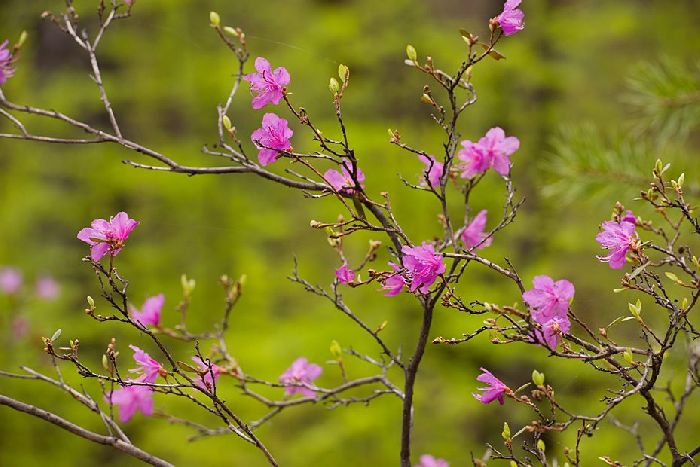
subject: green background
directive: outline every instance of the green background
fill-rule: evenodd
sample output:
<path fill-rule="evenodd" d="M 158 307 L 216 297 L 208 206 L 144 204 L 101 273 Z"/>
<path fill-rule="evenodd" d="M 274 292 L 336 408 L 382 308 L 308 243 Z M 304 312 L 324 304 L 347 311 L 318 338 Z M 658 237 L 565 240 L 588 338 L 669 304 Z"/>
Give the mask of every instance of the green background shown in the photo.
<path fill-rule="evenodd" d="M 213 325 L 223 311 L 223 294 L 217 281 L 220 274 L 248 275 L 244 295 L 233 314 L 228 344 L 246 373 L 274 381 L 298 355 L 323 364 L 324 373 L 317 383 L 331 388 L 341 381 L 336 367 L 326 364 L 332 339 L 374 356 L 378 349 L 339 312 L 286 279 L 296 255 L 303 277 L 328 285 L 339 262 L 320 231 L 309 229 L 309 220 L 333 221 L 339 212 L 332 200 L 307 200 L 299 193 L 249 175 L 187 176 L 136 170 L 119 163 L 126 158 L 149 162 L 114 145 L 62 146 L 0 140 L 0 264 L 18 266 L 28 281 L 40 273 L 53 273 L 63 286 L 60 299 L 51 303 L 0 297 L 4 344 L 0 349 L 1 368 L 15 371 L 21 362 L 50 372 L 39 339 L 63 328 L 62 340 L 80 338 L 82 358 L 97 368 L 109 337 L 117 337 L 127 369 L 132 341 L 157 356 L 150 344 L 123 327 L 95 323 L 83 314 L 85 295 L 99 296 L 94 274 L 80 259 L 88 250 L 74 235 L 92 219 L 125 210 L 141 223 L 118 258 L 119 269 L 130 281 L 130 297 L 139 306 L 147 295 L 165 292 L 164 322 L 174 326 L 182 272 L 198 280 L 190 316 L 194 331 Z M 405 44 L 414 44 L 420 56 L 431 55 L 439 68 L 453 70 L 465 57 L 459 27 L 486 36 L 488 19 L 501 11 L 501 2 L 466 0 L 330 0 L 252 1 L 137 0 L 132 19 L 115 24 L 100 46 L 103 77 L 126 136 L 184 163 L 209 165 L 220 162 L 200 153 L 202 145 L 216 142 L 216 105 L 227 97 L 236 63 L 208 26 L 208 11 L 218 10 L 224 24 L 245 29 L 252 57 L 262 55 L 289 69 L 294 102 L 304 106 L 327 135 L 337 134 L 327 83 L 341 62 L 351 67 L 351 84 L 344 101 L 349 137 L 366 174 L 369 193 L 391 192 L 396 215 L 414 241 L 440 234 L 435 199 L 405 188 L 397 175 L 416 181 L 423 164 L 387 143 L 387 127 L 399 129 L 405 142 L 439 155 L 442 141 L 419 97 L 426 78 L 403 65 Z M 521 139 L 512 172 L 519 194 L 527 199 L 517 221 L 482 254 L 495 262 L 509 256 L 527 282 L 540 273 L 571 280 L 576 286 L 575 310 L 597 328 L 624 314 L 631 297 L 612 294 L 621 275 L 595 260 L 597 227 L 617 199 L 634 208 L 631 197 L 637 189 L 612 180 L 605 196 L 581 196 L 570 203 L 542 195 L 552 137 L 561 125 L 589 122 L 602 129 L 621 129 L 633 115 L 624 103 L 625 81 L 639 63 L 667 57 L 684 62 L 696 59 L 700 38 L 696 29 L 700 3 L 693 0 L 525 0 L 526 29 L 498 46 L 506 61 L 486 61 L 473 71 L 480 102 L 465 113 L 459 129 L 464 138 L 475 140 L 494 125 Z M 595 414 L 608 381 L 582 365 L 548 359 L 544 349 L 520 345 L 493 346 L 486 335 L 466 346 L 429 346 L 417 387 L 414 453 L 430 452 L 460 467 L 484 452 L 486 442 L 499 443 L 503 420 L 516 430 L 533 416 L 513 404 L 483 406 L 473 398 L 479 366 L 487 367 L 513 388 L 528 382 L 533 367 L 543 371 L 559 395 L 573 410 Z M 283 465 L 396 465 L 400 430 L 400 401 L 385 396 L 366 407 L 300 407 L 285 411 L 258 432 Z M 24 28 L 30 35 L 15 76 L 2 88 L 10 100 L 63 111 L 102 126 L 106 121 L 82 51 L 38 14 L 61 9 L 60 0 L 4 0 L 0 9 L 0 38 L 15 39 Z M 137 461 L 110 449 L 97 446 L 31 418 L 0 408 L 0 465 L 137 465 Z M 260 454 L 235 437 L 217 437 L 186 443 L 190 429 L 137 415 L 124 428 L 137 445 L 179 465 L 264 465 Z M 388 299 L 371 286 L 347 291 L 346 300 L 372 327 L 388 320 L 384 336 L 394 347 L 412 348 L 421 315 L 408 295 Z M 100 431 L 99 420 L 60 391 L 41 383 L 0 380 L 0 390 Z M 517 288 L 473 264 L 459 286 L 464 299 L 509 304 L 519 300 Z M 585 465 L 596 465 L 605 454 L 628 463 L 638 455 L 630 435 L 604 422 L 595 438 L 584 445 Z M 430 336 L 457 337 L 478 327 L 481 321 L 440 307 Z M 250 98 L 244 87 L 230 113 L 245 143 L 264 112 L 250 110 Z M 473 198 L 474 208 L 497 212 L 502 201 L 502 181 L 490 173 Z M 236 410 L 250 420 L 263 415 L 264 409 L 239 395 L 232 380 L 221 379 L 220 389 Z M 213 425 L 216 421 L 179 400 L 158 395 L 155 408 Z M 679 444 L 688 449 L 700 426 L 696 401 L 691 403 Z M 546 437 L 549 454 L 563 463 L 562 449 L 572 446 L 572 434 Z M 77 134 L 53 123 L 27 118 L 31 131 L 65 136 Z M 643 418 L 640 401 L 630 400 L 616 415 L 626 425 Z M 344 245 L 352 265 L 362 258 L 368 237 L 359 236 Z M 9 322 L 19 313 L 31 323 L 23 339 L 12 338 Z M 96 381 L 83 381 L 66 365 L 65 377 L 99 398 Z M 313 149 L 307 130 L 293 124 L 296 149 Z M 80 0 L 75 5 L 87 22 L 96 2 Z M 348 359 L 350 376 L 369 375 L 367 366 Z M 684 349 L 678 349 L 676 369 L 663 378 L 681 377 Z M 619 338 L 634 342 L 634 328 L 621 326 Z M 660 153 L 650 150 L 640 162 L 650 168 Z M 178 358 L 187 359 L 192 349 L 176 343 Z M 652 434 L 651 427 L 643 420 L 640 431 Z M 389 258 L 384 248 L 376 268 Z M 1 120 L 3 133 L 12 128 Z M 656 445 L 656 433 L 646 443 Z"/>

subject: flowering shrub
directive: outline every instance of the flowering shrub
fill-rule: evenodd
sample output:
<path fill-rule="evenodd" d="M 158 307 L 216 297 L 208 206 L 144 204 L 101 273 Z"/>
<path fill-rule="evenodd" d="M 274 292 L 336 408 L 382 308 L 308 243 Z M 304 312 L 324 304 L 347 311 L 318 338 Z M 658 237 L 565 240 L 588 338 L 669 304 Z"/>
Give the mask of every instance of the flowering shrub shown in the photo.
<path fill-rule="evenodd" d="M 477 101 L 471 73 L 489 57 L 500 61 L 499 41 L 524 29 L 520 0 L 507 0 L 501 13 L 490 20 L 487 42 L 466 31 L 460 31 L 467 48 L 466 59 L 451 74 L 438 68 L 431 57 L 421 58 L 413 45 L 406 48 L 406 65 L 429 80 L 420 97 L 444 134 L 440 156 L 414 146 L 396 129 L 389 130 L 389 142 L 424 164 L 413 169 L 418 185 L 405 184 L 432 199 L 440 228 L 431 238 L 414 240 L 398 220 L 386 191 L 377 196 L 367 191 L 360 157 L 346 131 L 342 102 L 351 84 L 351 70 L 343 64 L 328 83 L 339 136 L 332 138 L 319 129 L 305 109 L 291 101 L 291 76 L 285 67 L 274 68 L 265 57 L 255 58 L 255 73 L 243 73 L 250 56 L 242 29 L 222 25 L 218 13 L 210 13 L 210 26 L 237 59 L 238 67 L 229 95 L 217 109 L 218 139 L 214 148 L 204 147 L 204 154 L 226 158 L 226 165 L 192 167 L 124 136 L 101 76 L 96 54 L 102 38 L 113 22 L 131 17 L 136 2 L 99 2 L 97 32 L 85 25 L 70 5 L 62 15 L 45 14 L 80 47 L 87 56 L 110 128 L 105 131 L 60 112 L 16 103 L 0 91 L 0 107 L 18 133 L 3 137 L 62 144 L 115 144 L 151 162 L 124 161 L 135 168 L 190 174 L 253 174 L 314 198 L 331 198 L 343 214 L 332 222 L 311 221 L 310 228 L 323 229 L 342 266 L 327 269 L 327 285 L 317 285 L 300 276 L 296 266 L 289 278 L 339 311 L 377 347 L 372 355 L 332 342 L 330 350 L 340 374 L 331 388 L 316 383 L 324 369 L 300 356 L 276 378 L 263 379 L 243 370 L 226 343 L 231 314 L 242 292 L 244 281 L 221 276 L 226 308 L 213 331 L 197 333 L 188 328 L 187 315 L 195 282 L 183 275 L 179 325 L 168 327 L 163 294 L 147 298 L 139 310 L 133 306 L 128 281 L 119 270 L 117 255 L 128 254 L 127 240 L 139 223 L 125 212 L 93 221 L 76 236 L 91 248 L 84 261 L 95 273 L 100 301 L 88 296 L 85 314 L 97 324 L 122 326 L 153 343 L 155 358 L 129 342 L 136 366 L 124 372 L 123 346 L 113 338 L 106 346 L 101 368 L 95 368 L 81 355 L 79 339 L 62 340 L 60 331 L 43 339 L 44 350 L 55 364 L 58 380 L 25 366 L 25 374 L 1 372 L 6 377 L 42 380 L 60 388 L 99 416 L 110 434 L 104 435 L 2 394 L 0 404 L 43 419 L 88 440 L 113 447 L 152 465 L 171 465 L 132 443 L 112 416 L 115 405 L 120 423 L 156 423 L 142 419 L 157 414 L 154 405 L 176 396 L 206 411 L 216 426 L 210 427 L 160 411 L 157 415 L 195 430 L 198 436 L 231 435 L 255 447 L 270 465 L 279 465 L 274 450 L 263 441 L 257 429 L 289 408 L 321 403 L 334 407 L 367 404 L 380 397 L 396 398 L 402 407 L 396 418 L 401 434 L 397 450 L 401 467 L 414 465 L 413 429 L 416 385 L 428 343 L 456 346 L 488 333 L 493 344 L 525 347 L 575 365 L 587 365 L 614 381 L 614 386 L 601 397 L 603 407 L 581 414 L 567 406 L 538 370 L 532 371 L 532 381 L 503 381 L 488 369 L 467 378 L 478 402 L 522 405 L 532 417 L 514 433 L 506 421 L 502 434 L 503 448 L 490 443 L 484 457 L 469 459 L 480 466 L 491 460 L 517 465 L 581 465 L 584 442 L 615 409 L 630 398 L 641 401 L 656 430 L 657 447 L 646 449 L 638 432 L 630 430 L 642 448 L 637 464 L 663 463 L 662 456 L 674 466 L 694 463 L 700 446 L 679 446 L 675 434 L 688 398 L 698 384 L 698 356 L 689 350 L 686 387 L 670 409 L 660 402 L 657 383 L 667 354 L 684 338 L 692 343 L 699 337 L 689 314 L 700 296 L 700 262 L 680 240 L 682 235 L 700 235 L 700 225 L 683 193 L 684 176 L 670 180 L 661 161 L 654 168 L 650 187 L 640 197 L 658 215 L 655 220 L 643 220 L 617 204 L 595 240 L 611 253 L 597 259 L 625 272 L 618 291 L 646 295 L 663 312 L 663 323 L 645 321 L 641 299 L 629 304 L 630 315 L 612 317 L 609 325 L 596 329 L 578 316 L 572 304 L 576 287 L 566 279 L 554 280 L 542 271 L 529 290 L 509 259 L 501 264 L 479 255 L 515 220 L 523 201 L 518 198 L 510 175 L 521 140 L 494 126 L 477 143 L 461 139 L 458 130 L 461 115 Z M 373 328 L 343 299 L 342 291 L 364 286 L 391 298 L 402 293 L 421 315 L 417 337 L 410 348 L 395 349 L 384 339 L 386 323 Z M 469 266 L 487 268 L 518 289 L 510 305 L 462 300 L 456 286 Z M 271 112 L 263 114 L 261 127 L 242 139 L 230 116 L 231 102 L 248 82 L 253 111 L 277 104 L 290 120 Z M 437 308 L 486 318 L 478 329 L 450 339 L 432 335 L 432 324 Z M 487 230 L 487 210 L 475 210 L 469 197 L 490 174 L 505 187 L 502 213 Z M 63 122 L 95 139 L 59 138 L 29 134 L 21 118 L 27 115 Z M 262 417 L 250 421 L 218 393 L 221 386 L 233 387 L 268 410 Z M 104 400 L 93 399 L 63 381 L 58 364 L 72 366 L 81 377 L 99 382 Z M 0 85 L 13 76 L 23 42 L 22 38 L 11 50 L 6 42 L 0 46 Z M 363 260 L 349 262 L 343 247 L 358 231 L 383 238 L 371 241 Z M 548 451 L 542 437 L 575 430 L 574 444 L 558 452 Z M 0 291 L 14 295 L 23 283 L 17 270 L 0 270 Z M 318 151 L 295 152 L 290 119 L 300 140 L 302 129 Z M 625 341 L 625 336 L 614 336 L 618 324 L 632 321 L 641 339 Z M 446 466 L 447 460 L 426 453 L 419 458 L 419 467 Z M 371 376 L 356 376 L 346 363 L 350 360 L 371 367 Z M 586 446 L 609 465 L 623 465 L 590 443 Z M 39 295 L 53 296 L 56 289 L 44 281 Z"/>

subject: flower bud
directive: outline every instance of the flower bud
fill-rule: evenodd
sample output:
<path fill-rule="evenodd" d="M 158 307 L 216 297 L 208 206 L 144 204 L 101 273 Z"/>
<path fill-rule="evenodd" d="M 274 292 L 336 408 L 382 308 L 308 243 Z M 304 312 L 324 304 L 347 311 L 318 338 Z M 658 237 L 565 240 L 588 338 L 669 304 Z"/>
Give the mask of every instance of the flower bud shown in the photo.
<path fill-rule="evenodd" d="M 417 54 L 416 49 L 410 44 L 406 46 L 406 54 L 409 60 L 413 61 L 411 62 L 416 62 L 417 60 Z"/>
<path fill-rule="evenodd" d="M 234 37 L 239 37 L 239 33 L 235 28 L 228 26 L 227 26 L 223 28 L 224 32 Z"/>
<path fill-rule="evenodd" d="M 55 331 L 50 340 L 52 341 L 52 342 L 57 340 L 60 336 L 62 332 L 62 328 L 61 330 L 60 328 Z"/>
<path fill-rule="evenodd" d="M 212 10 L 209 14 L 210 24 L 215 27 L 218 27 L 220 24 L 220 17 L 218 13 L 213 11 Z"/>
<path fill-rule="evenodd" d="M 540 438 L 537 442 L 537 447 L 540 451 L 544 452 L 546 447 L 544 441 L 541 439 Z"/>
<path fill-rule="evenodd" d="M 329 81 L 329 90 L 334 94 L 339 92 L 340 90 L 340 86 L 338 82 L 335 78 L 331 77 Z"/>
<path fill-rule="evenodd" d="M 87 302 L 90 308 L 95 308 L 95 304 L 94 300 L 91 296 L 87 296 Z"/>
<path fill-rule="evenodd" d="M 623 358 L 630 364 L 634 362 L 633 354 L 632 353 L 630 348 L 628 348 L 624 351 L 623 356 Z"/>
<path fill-rule="evenodd" d="M 509 441 L 511 438 L 511 431 L 509 426 L 507 422 L 504 422 L 503 427 L 502 436 L 504 440 Z"/>
<path fill-rule="evenodd" d="M 342 64 L 340 64 L 338 68 L 338 73 L 339 77 L 344 84 L 347 80 L 349 76 L 349 69 L 346 65 Z"/>
<path fill-rule="evenodd" d="M 222 122 L 225 129 L 230 131 L 232 128 L 232 123 L 230 119 L 227 115 L 224 115 L 222 118 Z"/>
<path fill-rule="evenodd" d="M 21 48 L 26 41 L 28 37 L 28 33 L 26 31 L 22 31 L 16 44 L 16 48 Z"/>
<path fill-rule="evenodd" d="M 342 356 L 342 349 L 339 343 L 335 340 L 334 339 L 331 343 L 330 347 L 330 351 L 333 356 L 337 359 L 340 359 Z"/>
<path fill-rule="evenodd" d="M 509 464 L 509 467 L 518 467 L 517 463 L 515 461 L 511 460 Z"/>
<path fill-rule="evenodd" d="M 532 375 L 532 380 L 535 385 L 539 386 L 543 386 L 545 381 L 545 375 L 536 370 L 533 370 Z"/>

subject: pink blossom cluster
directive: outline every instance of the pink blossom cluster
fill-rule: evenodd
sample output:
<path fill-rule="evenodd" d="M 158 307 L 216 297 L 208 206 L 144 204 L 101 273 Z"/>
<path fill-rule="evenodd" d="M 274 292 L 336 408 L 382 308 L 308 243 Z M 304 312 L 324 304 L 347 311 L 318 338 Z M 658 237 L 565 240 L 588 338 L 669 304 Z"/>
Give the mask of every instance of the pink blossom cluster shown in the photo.
<path fill-rule="evenodd" d="M 428 185 L 434 189 L 438 188 L 440 185 L 441 179 L 444 173 L 444 164 L 437 161 L 435 157 L 429 155 L 427 156 L 422 154 L 418 156 L 420 161 L 426 165 L 423 177 Z"/>
<path fill-rule="evenodd" d="M 398 295 L 406 284 L 410 291 L 425 294 L 429 292 L 429 288 L 446 269 L 442 255 L 436 252 L 433 244 L 424 241 L 420 246 L 413 247 L 407 246 L 402 247 L 403 258 L 402 262 L 403 268 L 398 267 L 395 263 L 389 263 L 390 266 L 395 272 L 383 280 L 383 287 L 386 291 L 385 295 L 389 296 Z"/>
<path fill-rule="evenodd" d="M 437 458 L 433 456 L 428 454 L 420 455 L 419 462 L 415 467 L 449 467 L 449 464 L 445 459 Z"/>
<path fill-rule="evenodd" d="M 22 272 L 18 269 L 14 267 L 2 267 L 0 270 L 0 293 L 7 295 L 14 295 L 20 292 L 23 284 Z M 34 288 L 34 292 L 39 299 L 46 300 L 52 300 L 58 297 L 60 293 L 60 287 L 57 281 L 52 277 L 48 275 L 42 275 L 37 278 L 36 283 Z"/>
<path fill-rule="evenodd" d="M 487 210 L 482 210 L 475 216 L 470 223 L 465 226 L 460 236 L 465 247 L 465 248 L 470 249 L 472 248 L 481 249 L 485 248 L 491 245 L 493 238 L 489 236 L 484 232 L 487 219 Z"/>
<path fill-rule="evenodd" d="M 13 58 L 11 53 L 8 47 L 10 41 L 6 40 L 0 45 L 0 85 L 5 84 L 8 79 L 14 75 Z"/>
<path fill-rule="evenodd" d="M 508 176 L 512 164 L 509 157 L 518 150 L 520 143 L 518 138 L 514 137 L 506 137 L 503 129 L 496 127 L 490 129 L 477 143 L 467 140 L 461 142 L 463 149 L 458 152 L 458 158 L 464 163 L 459 166 L 462 171 L 461 177 L 470 179 L 486 172 L 489 168 L 493 168 L 497 173 L 504 177 Z"/>
<path fill-rule="evenodd" d="M 346 194 L 354 193 L 356 184 L 352 177 L 353 173 L 353 169 L 352 162 L 344 158 L 341 164 L 341 173 L 333 169 L 328 169 L 324 174 L 324 179 L 332 186 L 335 191 Z M 361 169 L 357 166 L 356 171 L 356 178 L 361 187 L 365 187 L 362 183 L 365 179 L 365 175 Z"/>
<path fill-rule="evenodd" d="M 91 246 L 91 259 L 96 262 L 107 254 L 115 256 L 121 251 L 130 233 L 140 222 L 130 219 L 125 212 L 119 212 L 108 220 L 98 219 L 93 220 L 90 227 L 81 229 L 76 237 Z"/>
<path fill-rule="evenodd" d="M 540 326 L 534 332 L 534 337 L 537 342 L 543 343 L 553 350 L 557 347 L 559 337 L 569 332 L 571 324 L 568 315 L 569 302 L 574 298 L 575 289 L 572 283 L 567 280 L 561 280 L 555 281 L 547 275 L 538 275 L 533 280 L 533 288 L 523 293 L 522 298 L 530 307 L 532 319 Z"/>
<path fill-rule="evenodd" d="M 614 221 L 607 221 L 602 223 L 601 227 L 602 231 L 596 236 L 596 240 L 604 248 L 611 252 L 606 256 L 598 256 L 597 258 L 603 262 L 607 262 L 612 269 L 619 269 L 623 268 L 626 261 L 626 254 L 638 239 L 638 235 L 636 231 L 636 219 L 631 211 L 627 211 L 618 222 Z"/>
<path fill-rule="evenodd" d="M 200 356 L 192 357 L 192 361 L 196 363 L 200 376 L 194 380 L 194 383 L 203 390 L 211 391 L 217 383 L 220 376 L 223 371 L 221 367 L 209 361 L 204 361 Z"/>
<path fill-rule="evenodd" d="M 290 396 L 298 393 L 308 397 L 314 397 L 316 392 L 308 386 L 312 384 L 314 380 L 320 376 L 322 372 L 322 368 L 318 364 L 309 363 L 305 357 L 300 357 L 294 361 L 290 367 L 281 375 L 279 379 L 281 384 L 285 385 L 285 395 Z"/>
<path fill-rule="evenodd" d="M 510 388 L 486 369 L 481 368 L 482 373 L 477 377 L 477 381 L 487 384 L 486 387 L 479 388 L 477 389 L 484 392 L 481 394 L 474 393 L 473 396 L 478 400 L 484 404 L 488 404 L 497 399 L 502 406 L 504 403 L 504 398 L 506 393 L 511 391 Z"/>
<path fill-rule="evenodd" d="M 132 307 L 130 309 L 133 319 L 144 326 L 151 326 L 158 327 L 160 324 L 161 313 L 165 298 L 162 293 L 146 299 L 140 310 Z"/>
<path fill-rule="evenodd" d="M 522 0 L 507 0 L 505 3 L 503 12 L 498 15 L 493 21 L 500 27 L 505 36 L 510 36 L 524 29 L 524 12 L 517 7 L 521 4 Z"/>
<path fill-rule="evenodd" d="M 247 75 L 243 78 L 250 83 L 250 89 L 253 94 L 252 107 L 259 110 L 269 104 L 277 105 L 284 98 L 285 88 L 290 83 L 290 76 L 285 67 L 278 67 L 273 71 L 269 61 L 263 57 L 257 57 L 255 63 L 256 72 Z M 251 139 L 258 149 L 258 161 L 264 166 L 276 162 L 283 152 L 291 150 L 292 146 L 290 140 L 294 132 L 289 126 L 287 120 L 270 111 L 263 116 L 261 127 L 252 133 Z"/>
<path fill-rule="evenodd" d="M 137 364 L 137 368 L 128 370 L 130 373 L 134 373 L 139 376 L 135 379 L 127 381 L 127 383 L 132 383 L 114 391 L 106 399 L 119 408 L 119 420 L 124 423 L 129 421 L 137 411 L 146 416 L 151 416 L 153 412 L 153 390 L 147 384 L 154 383 L 159 376 L 163 377 L 167 375 L 167 371 L 162 367 L 158 361 L 153 358 L 147 353 L 136 346 L 130 345 L 130 347 L 134 353 L 133 357 Z"/>
<path fill-rule="evenodd" d="M 336 269 L 335 274 L 337 279 L 339 283 L 343 284 L 347 284 L 354 281 L 356 277 L 356 272 L 349 268 L 348 264 L 345 261 L 340 267 Z"/>

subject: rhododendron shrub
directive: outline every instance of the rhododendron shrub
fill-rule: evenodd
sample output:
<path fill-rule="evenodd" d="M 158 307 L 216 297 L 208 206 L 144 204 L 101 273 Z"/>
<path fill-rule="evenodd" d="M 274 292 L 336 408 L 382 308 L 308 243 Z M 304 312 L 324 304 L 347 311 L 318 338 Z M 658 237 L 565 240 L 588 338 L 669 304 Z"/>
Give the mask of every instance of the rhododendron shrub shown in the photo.
<path fill-rule="evenodd" d="M 513 465 L 584 465 L 584 450 L 610 465 L 624 465 L 588 438 L 626 402 L 642 404 L 655 448 L 634 427 L 628 430 L 637 440 L 641 454 L 625 464 L 695 465 L 700 446 L 682 446 L 676 437 L 688 399 L 698 383 L 697 331 L 691 313 L 700 295 L 700 262 L 685 239 L 700 234 L 700 224 L 683 190 L 684 176 L 673 180 L 659 161 L 633 213 L 619 203 L 579 240 L 590 247 L 589 261 L 620 280 L 615 292 L 628 294 L 632 299 L 624 313 L 610 309 L 606 325 L 586 323 L 575 300 L 576 286 L 530 256 L 531 266 L 539 268 L 529 290 L 512 261 L 484 255 L 508 246 L 499 234 L 514 221 L 523 202 L 513 185 L 519 171 L 517 151 L 528 144 L 529 135 L 513 136 L 495 123 L 475 142 L 461 138 L 462 115 L 477 102 L 477 91 L 471 79 L 475 67 L 495 66 L 503 55 L 495 49 L 503 38 L 524 30 L 523 4 L 518 0 L 506 0 L 501 12 L 489 20 L 482 18 L 482 38 L 460 29 L 466 48 L 457 52 L 462 61 L 454 71 L 443 71 L 432 58 L 407 45 L 405 62 L 409 71 L 422 74 L 428 84 L 415 92 L 443 137 L 430 150 L 416 146 L 417 137 L 390 126 L 388 143 L 410 155 L 408 189 L 428 198 L 430 207 L 411 212 L 431 232 L 420 236 L 392 210 L 393 192 L 367 184 L 381 179 L 363 171 L 370 156 L 355 147 L 345 122 L 343 99 L 352 93 L 350 68 L 341 64 L 329 80 L 329 104 L 335 119 L 333 127 L 321 129 L 293 92 L 295 82 L 286 67 L 258 55 L 251 72 L 245 32 L 224 24 L 216 12 L 209 13 L 210 26 L 233 55 L 238 70 L 211 123 L 217 134 L 214 144 L 204 145 L 203 154 L 216 157 L 220 164 L 186 165 L 123 134 L 120 115 L 112 108 L 97 57 L 102 39 L 113 23 L 139 13 L 137 1 L 98 2 L 97 25 L 78 16 L 71 5 L 61 14 L 46 14 L 86 55 L 109 127 L 101 129 L 61 112 L 20 104 L 0 91 L 2 114 L 19 133 L 0 136 L 46 143 L 92 145 L 108 143 L 124 149 L 125 163 L 136 168 L 182 174 L 252 175 L 297 192 L 299 201 L 329 200 L 338 211 L 334 219 L 308 219 L 310 228 L 322 230 L 337 259 L 325 265 L 325 279 L 320 285 L 301 276 L 297 264 L 317 258 L 297 258 L 289 279 L 337 311 L 367 340 L 359 346 L 329 338 L 331 359 L 311 359 L 298 355 L 280 355 L 273 375 L 241 362 L 226 337 L 245 282 L 221 275 L 224 306 L 212 331 L 194 331 L 187 318 L 198 309 L 192 296 L 195 280 L 182 275 L 180 297 L 133 295 L 119 261 L 130 252 L 132 236 L 143 235 L 139 241 L 158 242 L 136 227 L 154 219 L 132 219 L 124 210 L 113 215 L 102 206 L 98 219 L 85 218 L 74 242 L 84 242 L 85 262 L 97 279 L 86 300 L 85 315 L 97 326 L 120 328 L 120 340 L 90 343 L 104 349 L 99 363 L 80 348 L 81 340 L 60 330 L 43 339 L 44 350 L 54 364 L 55 378 L 24 366 L 22 374 L 2 371 L 1 376 L 48 382 L 91 410 L 105 426 L 106 434 L 81 427 L 60 416 L 2 394 L 0 404 L 37 417 L 86 439 L 115 449 L 153 465 L 171 465 L 134 444 L 123 432 L 124 424 L 159 424 L 154 415 L 194 430 L 197 437 L 227 434 L 254 447 L 262 462 L 279 466 L 278 455 L 257 428 L 288 412 L 316 403 L 346 411 L 383 397 L 395 401 L 396 459 L 401 466 L 446 467 L 449 461 L 428 446 L 415 447 L 414 424 L 430 419 L 430 408 L 416 404 L 416 393 L 429 386 L 416 383 L 425 375 L 423 357 L 435 345 L 479 344 L 486 350 L 455 349 L 483 366 L 479 375 L 467 374 L 457 361 L 453 370 L 464 386 L 463 399 L 449 409 L 469 413 L 480 409 L 504 418 L 500 442 L 491 441 L 484 455 L 450 459 L 454 466 L 500 461 Z M 489 358 L 488 345 L 507 345 L 514 351 L 550 356 L 573 373 L 585 369 L 601 373 L 611 384 L 604 393 L 587 395 L 589 404 L 580 412 L 568 406 L 567 388 L 553 388 L 537 368 L 524 380 L 522 371 L 508 371 L 510 362 Z M 349 296 L 362 287 L 386 303 L 400 303 L 407 318 L 398 323 L 369 324 L 384 313 L 382 307 L 359 311 L 343 295 Z M 686 386 L 679 398 L 660 378 L 669 352 L 687 342 Z M 509 304 L 487 303 L 487 292 L 473 288 L 465 271 L 488 270 L 511 289 Z M 57 121 L 79 132 L 74 136 L 32 135 L 22 123 L 26 116 Z M 485 178 L 503 188 L 502 209 L 487 211 L 473 199 Z M 14 47 L 0 44 L 0 84 L 4 84 L 20 66 L 21 39 Z M 250 113 L 238 117 L 263 122 L 250 134 L 242 135 L 232 120 L 231 101 L 242 96 Z M 0 292 L 13 298 L 23 286 L 21 272 L 7 266 L 0 271 Z M 438 336 L 433 327 L 436 314 L 453 313 L 464 319 L 462 329 L 450 329 L 457 337 Z M 71 368 L 103 394 L 95 399 L 65 382 L 61 374 Z M 182 418 L 174 398 L 203 410 L 208 424 Z M 234 391 L 264 411 L 257 419 L 227 395 Z M 55 297 L 55 284 L 43 282 L 38 295 Z M 565 448 L 548 449 L 543 439 L 560 437 Z M 394 327 L 406 341 L 400 346 L 387 336 Z M 623 323 L 635 326 L 636 339 L 619 330 Z M 231 443 L 223 463 L 235 458 L 236 443 Z M 596 240 L 609 254 L 596 258 Z M 430 426 L 426 429 L 440 433 L 455 427 Z M 645 209 L 656 217 L 640 218 Z"/>

